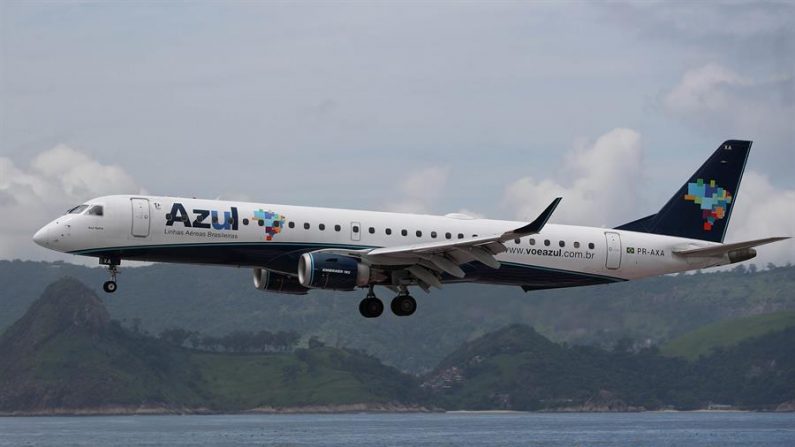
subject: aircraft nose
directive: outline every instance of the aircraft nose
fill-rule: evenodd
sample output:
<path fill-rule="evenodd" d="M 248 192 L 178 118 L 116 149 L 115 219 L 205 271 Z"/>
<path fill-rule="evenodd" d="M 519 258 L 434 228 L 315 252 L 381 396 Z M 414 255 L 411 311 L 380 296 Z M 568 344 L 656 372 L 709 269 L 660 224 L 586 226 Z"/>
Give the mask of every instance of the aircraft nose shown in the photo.
<path fill-rule="evenodd" d="M 48 224 L 43 227 L 36 232 L 33 237 L 33 241 L 37 244 L 43 247 L 48 248 L 49 244 L 50 225 Z"/>

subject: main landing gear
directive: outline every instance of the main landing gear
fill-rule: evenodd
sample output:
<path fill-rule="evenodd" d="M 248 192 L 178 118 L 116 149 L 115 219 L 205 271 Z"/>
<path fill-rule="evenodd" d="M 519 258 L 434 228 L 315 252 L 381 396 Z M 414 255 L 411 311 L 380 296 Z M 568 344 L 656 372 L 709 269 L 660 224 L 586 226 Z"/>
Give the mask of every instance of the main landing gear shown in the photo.
<path fill-rule="evenodd" d="M 391 302 L 390 306 L 393 313 L 397 316 L 410 316 L 416 311 L 417 307 L 416 299 L 409 295 L 408 291 L 403 287 L 398 295 Z M 375 296 L 372 284 L 367 295 L 360 303 L 359 308 L 360 314 L 366 318 L 375 318 L 379 316 L 383 313 L 384 307 L 382 301 Z"/>
<path fill-rule="evenodd" d="M 391 309 L 394 314 L 398 316 L 410 316 L 415 312 L 417 308 L 417 304 L 415 299 L 406 292 L 405 294 L 400 294 L 393 299 L 391 303 Z"/>
<path fill-rule="evenodd" d="M 118 265 L 120 265 L 120 259 L 108 258 L 100 258 L 100 265 L 108 265 L 108 270 L 110 274 L 110 280 L 103 283 L 103 290 L 107 293 L 114 293 L 117 289 L 116 277 L 120 273 L 118 269 Z"/>

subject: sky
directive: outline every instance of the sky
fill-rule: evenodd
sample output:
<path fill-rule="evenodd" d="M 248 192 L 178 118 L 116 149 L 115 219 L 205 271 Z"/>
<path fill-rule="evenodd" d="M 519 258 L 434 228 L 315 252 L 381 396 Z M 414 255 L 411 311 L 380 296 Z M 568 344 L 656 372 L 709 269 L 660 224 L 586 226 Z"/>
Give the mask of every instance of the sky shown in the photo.
<path fill-rule="evenodd" d="M 0 211 L 5 219 L 0 235 L 0 259 L 79 260 L 35 246 L 30 239 L 35 230 L 74 205 L 104 194 L 139 193 L 439 214 L 462 212 L 489 218 L 525 220 L 536 216 L 556 195 L 564 198 L 551 222 L 612 227 L 656 212 L 725 139 L 752 139 L 754 143 L 726 241 L 795 234 L 795 6 L 788 2 L 295 2 L 39 2 L 0 0 Z M 795 241 L 760 247 L 757 264 L 795 261 Z"/>

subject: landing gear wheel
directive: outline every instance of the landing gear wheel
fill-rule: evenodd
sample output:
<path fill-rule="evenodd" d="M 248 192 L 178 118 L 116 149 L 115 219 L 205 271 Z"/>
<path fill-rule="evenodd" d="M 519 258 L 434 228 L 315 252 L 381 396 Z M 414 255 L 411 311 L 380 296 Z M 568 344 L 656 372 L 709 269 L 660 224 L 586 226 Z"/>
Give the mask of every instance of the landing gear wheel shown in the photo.
<path fill-rule="evenodd" d="M 379 316 L 383 313 L 384 306 L 380 299 L 373 297 L 369 297 L 364 299 L 360 303 L 359 308 L 360 314 L 366 318 L 375 318 Z"/>
<path fill-rule="evenodd" d="M 114 293 L 117 289 L 116 277 L 120 273 L 117 266 L 121 263 L 121 258 L 101 257 L 99 261 L 101 265 L 108 265 L 108 271 L 110 274 L 110 280 L 103 283 L 103 290 L 107 293 Z"/>
<path fill-rule="evenodd" d="M 117 283 L 115 281 L 109 280 L 111 281 L 106 281 L 103 285 L 103 290 L 107 293 L 112 293 L 116 291 L 117 287 Z"/>
<path fill-rule="evenodd" d="M 416 301 L 412 296 L 408 295 L 399 295 L 393 299 L 391 303 L 391 309 L 394 314 L 398 316 L 409 316 L 413 314 L 417 309 L 417 305 Z"/>

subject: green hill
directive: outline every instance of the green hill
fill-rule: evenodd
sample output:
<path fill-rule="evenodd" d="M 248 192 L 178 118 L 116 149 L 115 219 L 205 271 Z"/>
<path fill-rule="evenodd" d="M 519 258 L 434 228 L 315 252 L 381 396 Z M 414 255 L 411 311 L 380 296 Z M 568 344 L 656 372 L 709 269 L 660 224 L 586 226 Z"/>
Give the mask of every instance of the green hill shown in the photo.
<path fill-rule="evenodd" d="M 744 409 L 772 409 L 790 407 L 795 400 L 795 327 L 747 340 L 693 362 L 662 356 L 654 349 L 609 351 L 593 347 L 574 346 L 552 343 L 529 327 L 513 325 L 467 343 L 447 357 L 434 372 L 425 377 L 421 387 L 429 392 L 431 401 L 446 409 L 486 410 L 490 409 L 580 411 L 627 411 L 643 409 L 692 409 L 705 408 L 716 403 Z"/>
<path fill-rule="evenodd" d="M 514 323 L 529 325 L 548 338 L 573 344 L 593 344 L 611 346 L 624 337 L 654 344 L 659 344 L 709 323 L 736 317 L 795 309 L 795 267 L 782 267 L 753 273 L 745 270 L 658 277 L 609 285 L 524 293 L 518 288 L 471 284 L 447 286 L 428 295 L 419 291 L 415 293 L 419 306 L 417 313 L 409 318 L 393 317 L 388 311 L 380 319 L 368 320 L 359 317 L 357 305 L 364 292 L 332 292 L 315 290 L 302 297 L 264 293 L 252 288 L 250 269 L 162 264 L 136 268 L 123 268 L 118 291 L 110 296 L 102 292 L 100 284 L 108 278 L 105 270 L 61 263 L 0 261 L 0 306 L 0 331 L 18 319 L 49 283 L 65 276 L 73 276 L 99 293 L 113 319 L 121 321 L 125 327 L 138 327 L 155 335 L 168 328 L 198 330 L 205 334 L 219 336 L 238 330 L 253 331 L 293 331 L 307 337 L 316 336 L 328 345 L 363 350 L 402 370 L 420 373 L 429 372 L 447 355 L 465 342 Z M 378 295 L 389 300 L 391 292 L 376 287 Z"/>
<path fill-rule="evenodd" d="M 256 354 L 230 354 L 199 352 L 177 347 L 155 338 L 133 333 L 111 320 L 103 304 L 92 291 L 74 279 L 63 279 L 48 287 L 26 314 L 6 331 L 0 341 L 0 413 L 43 413 L 83 411 L 100 412 L 171 411 L 239 411 L 262 407 L 267 408 L 361 404 L 391 404 L 411 401 L 416 387 L 415 380 L 367 355 L 318 345 L 290 353 Z"/>
<path fill-rule="evenodd" d="M 717 348 L 723 348 L 735 345 L 741 341 L 752 337 L 756 337 L 795 326 L 795 311 L 784 311 L 770 314 L 758 315 L 714 323 L 702 327 L 674 339 L 662 346 L 661 351 L 664 355 L 683 357 L 691 360 L 710 353 Z"/>
<path fill-rule="evenodd" d="M 310 338 L 307 348 L 290 350 L 290 344 L 246 345 L 244 338 L 255 343 L 263 333 L 233 332 L 234 337 L 201 343 L 221 352 L 183 348 L 184 336 L 156 338 L 124 327 L 113 320 L 96 293 L 69 277 L 53 283 L 0 338 L 0 414 L 40 414 L 245 411 L 295 408 L 328 409 L 408 409 L 420 405 L 450 409 L 479 409 L 613 411 L 674 408 L 695 409 L 718 403 L 745 409 L 795 408 L 795 326 L 744 340 L 691 361 L 663 356 L 654 348 L 637 350 L 634 343 L 620 343 L 611 352 L 597 347 L 554 343 L 530 327 L 516 324 L 491 332 L 459 346 L 423 378 L 406 375 L 359 351 L 330 347 Z M 251 348 L 265 352 L 245 352 Z M 276 347 L 283 352 L 267 351 Z"/>

